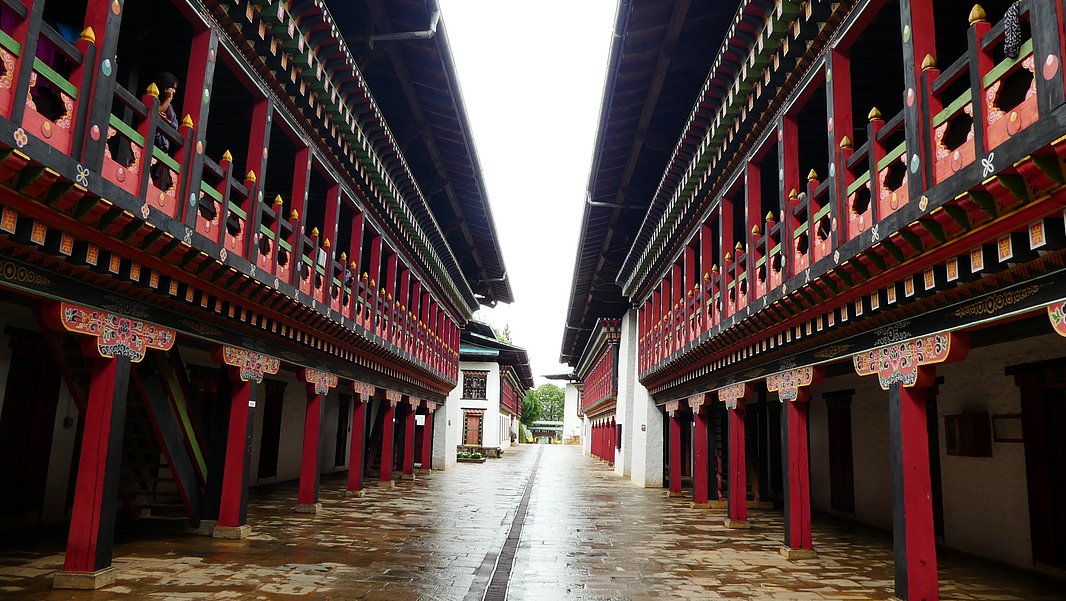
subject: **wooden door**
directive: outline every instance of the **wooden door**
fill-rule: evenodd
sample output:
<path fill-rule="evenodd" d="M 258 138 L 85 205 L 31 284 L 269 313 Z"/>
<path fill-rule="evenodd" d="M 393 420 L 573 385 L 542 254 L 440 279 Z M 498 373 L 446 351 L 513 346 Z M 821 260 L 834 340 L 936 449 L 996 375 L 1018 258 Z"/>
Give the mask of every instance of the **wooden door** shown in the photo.
<path fill-rule="evenodd" d="M 466 413 L 465 420 L 465 424 L 463 440 L 465 445 L 481 446 L 482 442 L 481 437 L 481 419 L 482 417 L 480 413 Z"/>

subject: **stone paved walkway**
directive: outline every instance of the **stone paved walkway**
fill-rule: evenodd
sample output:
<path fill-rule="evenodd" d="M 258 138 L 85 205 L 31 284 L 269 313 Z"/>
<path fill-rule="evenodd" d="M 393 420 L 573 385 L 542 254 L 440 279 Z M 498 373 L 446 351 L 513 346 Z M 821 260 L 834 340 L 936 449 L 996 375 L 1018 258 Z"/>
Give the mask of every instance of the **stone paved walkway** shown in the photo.
<path fill-rule="evenodd" d="M 152 601 L 317 599 L 461 600 L 481 599 L 538 452 L 544 452 L 529 504 L 509 586 L 510 599 L 638 600 L 643 599 L 891 599 L 891 541 L 885 533 L 834 524 L 815 524 L 816 560 L 789 562 L 780 557 L 781 523 L 774 511 L 753 511 L 754 528 L 748 532 L 726 531 L 720 511 L 690 511 L 686 500 L 665 498 L 661 491 L 636 488 L 613 475 L 601 462 L 581 455 L 577 447 L 520 447 L 482 465 L 465 464 L 387 489 L 370 488 L 362 499 L 344 499 L 341 479 L 326 479 L 321 497 L 325 508 L 316 518 L 292 513 L 295 483 L 253 493 L 249 516 L 254 536 L 239 543 L 191 535 L 144 538 L 116 544 L 117 583 L 96 592 L 52 591 L 50 575 L 62 565 L 61 543 L 0 540 L 0 600 Z M 946 555 L 941 562 L 942 599 L 1066 599 L 1066 586 L 956 555 Z"/>

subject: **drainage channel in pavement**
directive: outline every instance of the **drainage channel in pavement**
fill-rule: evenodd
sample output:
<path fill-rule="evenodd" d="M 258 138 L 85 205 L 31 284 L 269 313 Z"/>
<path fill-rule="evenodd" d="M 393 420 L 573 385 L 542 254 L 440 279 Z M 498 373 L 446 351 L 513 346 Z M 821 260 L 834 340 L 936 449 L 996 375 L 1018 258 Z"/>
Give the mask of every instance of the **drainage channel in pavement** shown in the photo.
<path fill-rule="evenodd" d="M 535 479 L 541 462 L 544 449 L 540 447 L 526 483 L 524 491 L 511 522 L 507 536 L 499 552 L 488 552 L 465 600 L 468 601 L 505 601 L 518 544 L 521 536 Z M 487 572 L 491 566 L 491 573 Z"/>

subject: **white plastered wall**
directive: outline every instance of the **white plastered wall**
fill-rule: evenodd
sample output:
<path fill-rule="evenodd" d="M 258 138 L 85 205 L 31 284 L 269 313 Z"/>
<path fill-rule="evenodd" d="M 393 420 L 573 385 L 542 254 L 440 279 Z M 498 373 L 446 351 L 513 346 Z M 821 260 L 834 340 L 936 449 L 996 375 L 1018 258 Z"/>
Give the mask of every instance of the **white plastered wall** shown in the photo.
<path fill-rule="evenodd" d="M 582 419 L 578 414 L 578 391 L 576 386 L 571 383 L 566 383 L 564 391 L 564 396 L 563 441 L 570 439 L 577 439 L 582 437 L 583 427 L 583 423 Z"/>
<path fill-rule="evenodd" d="M 501 428 L 501 422 L 499 408 L 501 390 L 500 383 L 499 365 L 494 362 L 477 362 L 465 361 L 460 363 L 460 372 L 459 381 L 448 397 L 448 403 L 455 402 L 457 412 L 450 428 L 453 432 L 455 445 L 463 445 L 462 433 L 464 426 L 464 410 L 483 410 L 482 421 L 482 447 L 506 447 L 510 445 L 508 433 Z M 470 371 L 487 371 L 486 399 L 462 399 L 463 378 L 462 374 L 463 370 Z"/>
<path fill-rule="evenodd" d="M 626 460 L 630 465 L 632 481 L 640 487 L 662 487 L 663 454 L 663 414 L 657 407 L 645 388 L 638 380 L 637 367 L 637 310 L 630 310 L 623 317 L 622 321 L 620 346 L 622 354 L 633 359 L 619 366 L 619 387 L 626 386 L 626 403 L 632 407 L 632 412 L 627 417 L 630 424 L 623 433 L 623 445 L 628 447 L 629 456 Z"/>

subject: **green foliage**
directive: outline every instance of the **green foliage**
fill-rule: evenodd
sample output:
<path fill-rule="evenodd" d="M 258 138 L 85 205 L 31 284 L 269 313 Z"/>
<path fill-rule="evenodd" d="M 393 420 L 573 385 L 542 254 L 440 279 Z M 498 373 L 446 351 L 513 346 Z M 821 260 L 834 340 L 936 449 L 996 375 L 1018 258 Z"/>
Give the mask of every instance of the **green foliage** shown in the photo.
<path fill-rule="evenodd" d="M 456 454 L 458 459 L 466 459 L 479 460 L 484 457 L 479 453 L 473 452 L 460 452 Z"/>
<path fill-rule="evenodd" d="M 563 388 L 551 383 L 545 383 L 535 389 L 541 405 L 541 415 L 540 419 L 544 421 L 563 421 L 564 417 L 564 407 L 565 393 Z"/>
<path fill-rule="evenodd" d="M 520 422 L 526 426 L 530 425 L 534 422 L 539 420 L 542 408 L 539 398 L 534 390 L 527 390 L 522 402 L 522 412 Z"/>
<path fill-rule="evenodd" d="M 511 334 L 509 324 L 505 324 L 504 329 L 498 329 L 494 327 L 492 329 L 495 336 L 498 341 L 507 344 L 512 344 Z"/>

